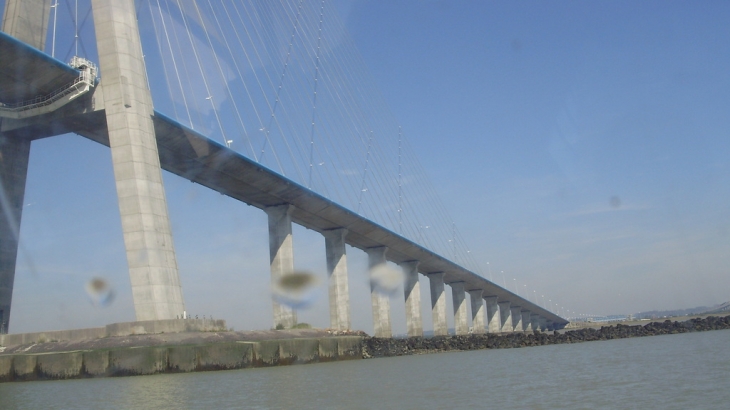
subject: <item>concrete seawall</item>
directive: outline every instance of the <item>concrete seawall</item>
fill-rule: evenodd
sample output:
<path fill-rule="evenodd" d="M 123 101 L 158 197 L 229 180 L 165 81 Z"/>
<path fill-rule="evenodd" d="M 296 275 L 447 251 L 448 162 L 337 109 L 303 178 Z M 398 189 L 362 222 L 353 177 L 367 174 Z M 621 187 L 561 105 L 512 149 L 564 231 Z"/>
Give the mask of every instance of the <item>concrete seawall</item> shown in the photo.
<path fill-rule="evenodd" d="M 165 320 L 141 321 L 110 324 L 104 327 L 17 334 L 0 334 L 0 346 L 10 346 L 34 343 L 78 341 L 99 339 L 101 338 L 134 335 L 191 332 L 214 332 L 227 330 L 225 320 L 201 319 L 173 319 Z"/>
<path fill-rule="evenodd" d="M 263 367 L 357 359 L 362 359 L 362 336 L 334 336 L 322 338 L 304 338 L 273 340 L 228 342 L 199 345 L 149 346 L 51 353 L 0 355 L 0 382 L 142 375 Z"/>

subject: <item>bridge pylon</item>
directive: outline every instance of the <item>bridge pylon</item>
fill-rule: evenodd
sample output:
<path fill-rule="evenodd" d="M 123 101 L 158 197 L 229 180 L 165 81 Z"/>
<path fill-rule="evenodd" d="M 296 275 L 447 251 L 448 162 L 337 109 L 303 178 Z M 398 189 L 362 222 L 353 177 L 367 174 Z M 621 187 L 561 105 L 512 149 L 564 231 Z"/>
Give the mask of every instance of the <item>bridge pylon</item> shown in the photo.
<path fill-rule="evenodd" d="M 94 93 L 96 110 L 104 110 L 113 166 L 135 311 L 137 321 L 182 318 L 185 310 L 162 177 L 158 148 L 152 118 L 154 114 L 152 99 L 147 83 L 134 0 L 91 0 L 100 68 L 103 77 Z M 0 321 L 5 323 L 4 330 L 8 329 L 10 310 L 18 247 L 18 240 L 31 140 L 42 137 L 29 132 L 21 136 L 0 134 L 0 206 L 4 216 L 0 220 Z M 52 0 L 6 0 L 2 30 L 32 47 L 44 49 Z M 36 121 L 44 121 L 42 114 Z"/>

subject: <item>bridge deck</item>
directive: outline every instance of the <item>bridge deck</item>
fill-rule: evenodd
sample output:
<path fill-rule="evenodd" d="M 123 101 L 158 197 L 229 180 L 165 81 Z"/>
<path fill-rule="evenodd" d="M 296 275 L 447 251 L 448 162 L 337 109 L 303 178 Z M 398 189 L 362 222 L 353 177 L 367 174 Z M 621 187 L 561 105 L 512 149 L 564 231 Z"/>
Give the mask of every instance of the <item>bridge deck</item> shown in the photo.
<path fill-rule="evenodd" d="M 558 325 L 568 323 L 564 319 L 409 240 L 347 209 L 159 113 L 155 112 L 154 123 L 161 165 L 163 169 L 258 208 L 284 204 L 294 204 L 292 219 L 298 224 L 318 232 L 343 227 L 349 230 L 346 243 L 360 249 L 382 246 L 389 247 L 387 259 L 396 263 L 415 260 L 420 261 L 419 272 L 424 273 L 445 272 L 445 283 L 465 281 L 465 290 L 484 289 L 484 296 L 497 296 L 500 301 L 509 301 L 514 305 L 542 316 Z M 43 116 L 43 120 L 4 121 L 1 129 L 6 136 L 17 138 L 40 138 L 72 132 L 109 146 L 105 115 L 103 109 L 95 109 L 95 97 L 89 95 L 55 112 Z M 26 100 L 65 81 L 68 76 L 77 77 L 77 72 L 59 61 L 52 59 L 41 52 L 0 33 L 0 75 L 18 69 L 4 56 L 22 55 L 25 66 L 38 67 L 32 81 L 23 75 L 13 87 L 4 84 L 13 78 L 0 80 L 0 88 L 17 99 Z"/>

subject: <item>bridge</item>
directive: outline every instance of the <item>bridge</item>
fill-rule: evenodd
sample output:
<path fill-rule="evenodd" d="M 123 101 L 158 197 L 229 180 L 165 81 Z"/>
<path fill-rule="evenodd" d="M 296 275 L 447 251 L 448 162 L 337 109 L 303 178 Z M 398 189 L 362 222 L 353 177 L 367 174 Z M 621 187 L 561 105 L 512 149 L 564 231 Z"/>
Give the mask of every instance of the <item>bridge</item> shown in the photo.
<path fill-rule="evenodd" d="M 0 204 L 4 215 L 0 220 L 0 320 L 8 330 L 26 175 L 32 141 L 72 132 L 109 147 L 111 151 L 136 317 L 140 321 L 182 318 L 186 314 L 161 175 L 162 169 L 264 211 L 268 217 L 271 279 L 273 286 L 295 276 L 292 246 L 292 223 L 303 226 L 324 235 L 329 283 L 330 328 L 343 330 L 351 329 L 346 244 L 366 252 L 372 273 L 391 262 L 402 268 L 408 337 L 423 336 L 419 274 L 429 278 L 434 335 L 447 335 L 445 284 L 451 288 L 456 335 L 469 333 L 470 318 L 473 333 L 495 333 L 562 328 L 568 322 L 551 311 L 492 282 L 456 261 L 456 247 L 451 258 L 428 246 L 422 235 L 404 233 L 400 201 L 397 207 L 398 220 L 390 226 L 360 211 L 373 142 L 367 136 L 365 164 L 359 200 L 347 206 L 314 189 L 318 177 L 313 172 L 315 152 L 312 147 L 299 180 L 286 175 L 285 166 L 277 171 L 263 162 L 252 149 L 248 156 L 233 149 L 223 126 L 217 131 L 201 132 L 192 124 L 154 110 L 140 37 L 137 14 L 141 6 L 132 0 L 91 0 L 99 63 L 75 56 L 69 65 L 44 52 L 52 7 L 51 0 L 7 0 L 0 37 L 0 150 L 2 156 Z M 390 297 L 374 280 L 371 286 L 371 304 L 375 337 L 392 337 Z M 311 135 L 311 146 L 315 146 L 317 103 L 320 68 L 319 36 L 315 62 L 313 107 L 306 121 L 294 114 L 287 120 Z M 273 325 L 277 328 L 292 328 L 297 322 L 295 307 L 273 298 Z M 205 90 L 218 118 L 226 115 L 215 103 L 204 76 Z M 293 3 L 298 25 L 303 3 Z M 466 293 L 471 307 L 471 318 L 467 317 Z M 291 42 L 284 65 L 290 64 Z M 222 138 L 223 144 L 212 140 L 213 133 Z M 260 130 L 268 139 L 270 131 L 262 126 Z M 275 105 L 284 98 L 277 91 Z M 181 10 L 181 21 L 190 30 Z M 320 12 L 319 35 L 323 32 Z M 282 73 L 279 89 L 285 80 Z"/>

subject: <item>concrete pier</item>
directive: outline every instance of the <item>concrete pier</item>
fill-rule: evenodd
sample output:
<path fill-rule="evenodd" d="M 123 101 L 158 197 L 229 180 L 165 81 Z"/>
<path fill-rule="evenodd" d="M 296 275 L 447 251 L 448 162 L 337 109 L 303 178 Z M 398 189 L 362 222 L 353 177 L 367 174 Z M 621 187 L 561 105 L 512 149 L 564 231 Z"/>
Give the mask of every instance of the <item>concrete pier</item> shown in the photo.
<path fill-rule="evenodd" d="M 7 137 L 0 132 L 0 299 L 0 334 L 8 332 L 9 327 L 18 245 L 31 143 L 29 139 Z M 40 50 L 44 50 L 50 9 L 50 0 L 6 0 L 2 23 L 2 31 Z M 0 131 L 3 122 L 0 118 Z"/>
<path fill-rule="evenodd" d="M 512 332 L 514 331 L 512 321 L 512 315 L 511 304 L 508 300 L 503 302 L 498 302 L 500 315 L 501 327 L 500 331 L 503 333 Z"/>
<path fill-rule="evenodd" d="M 522 330 L 526 332 L 530 331 L 532 330 L 531 323 L 531 312 L 527 310 L 523 310 L 521 311 L 522 321 Z"/>
<path fill-rule="evenodd" d="M 465 301 L 465 295 L 464 282 L 453 282 L 449 284 L 452 290 L 452 297 L 454 316 L 454 327 L 456 335 L 467 335 L 469 330 L 467 308 Z"/>
<path fill-rule="evenodd" d="M 539 319 L 540 321 L 540 316 L 537 314 L 532 314 L 531 317 L 531 328 L 534 332 L 535 330 L 539 331 L 540 329 L 540 324 Z"/>
<path fill-rule="evenodd" d="M 421 315 L 421 299 L 418 272 L 419 261 L 409 261 L 400 264 L 405 277 L 404 288 L 405 308 L 407 331 L 408 337 L 423 337 L 423 325 Z"/>
<path fill-rule="evenodd" d="M 493 334 L 501 332 L 501 322 L 499 314 L 499 306 L 497 300 L 498 300 L 497 296 L 486 296 L 484 298 L 486 306 L 486 310 L 487 332 Z"/>
<path fill-rule="evenodd" d="M 265 210 L 268 216 L 269 241 L 270 255 L 270 267 L 272 287 L 276 287 L 282 276 L 293 273 L 293 257 L 292 238 L 291 213 L 294 208 L 290 205 L 286 204 L 277 206 L 267 207 Z M 273 309 L 273 320 L 274 328 L 290 329 L 297 323 L 296 314 L 290 307 L 281 304 L 274 300 L 272 301 Z"/>
<path fill-rule="evenodd" d="M 17 39 L 40 50 L 44 50 L 51 8 L 51 0 L 6 0 L 2 24 L 2 31 L 13 36 Z"/>
<path fill-rule="evenodd" d="M 430 273 L 427 275 L 429 279 L 433 324 L 433 331 L 435 336 L 448 335 L 448 330 L 446 318 L 446 299 L 444 291 L 444 272 L 437 272 L 435 273 Z"/>
<path fill-rule="evenodd" d="M 486 333 L 485 318 L 485 314 L 483 294 L 483 290 L 481 289 L 469 291 L 471 305 L 472 321 L 472 334 L 481 334 Z"/>
<path fill-rule="evenodd" d="M 387 338 L 392 337 L 392 333 L 390 307 L 390 301 L 388 296 L 377 290 L 375 285 L 371 283 L 371 296 L 372 310 L 374 329 L 374 337 Z M 374 248 L 369 248 L 366 250 L 368 257 L 368 264 L 371 271 L 376 267 L 387 263 L 386 257 L 387 247 L 378 247 Z"/>
<path fill-rule="evenodd" d="M 346 330 L 351 328 L 349 295 L 348 276 L 345 240 L 347 233 L 347 229 L 336 229 L 322 232 L 325 240 L 327 268 L 329 280 L 329 296 L 330 328 L 341 330 Z"/>
<path fill-rule="evenodd" d="M 512 323 L 513 331 L 515 332 L 519 332 L 523 331 L 522 320 L 521 307 L 517 306 L 511 306 L 510 310 L 511 310 Z"/>
<path fill-rule="evenodd" d="M 104 75 L 101 83 L 110 145 L 133 297 L 137 320 L 173 319 L 185 310 L 171 231 L 156 139 L 152 119 L 154 113 L 151 96 L 147 85 L 134 0 L 92 0 L 92 6 L 100 68 Z"/>

